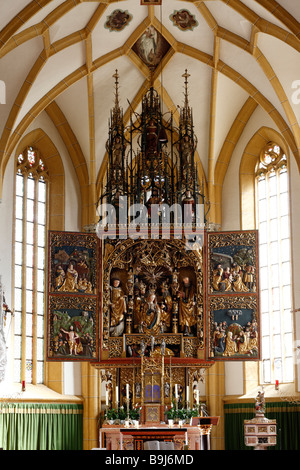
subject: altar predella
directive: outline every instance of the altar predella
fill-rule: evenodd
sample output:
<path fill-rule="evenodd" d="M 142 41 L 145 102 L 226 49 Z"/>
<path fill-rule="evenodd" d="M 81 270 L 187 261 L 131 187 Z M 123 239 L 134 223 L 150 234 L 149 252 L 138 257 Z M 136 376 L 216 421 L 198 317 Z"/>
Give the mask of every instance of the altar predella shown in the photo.
<path fill-rule="evenodd" d="M 174 384 L 178 385 L 179 400 L 193 401 L 192 392 L 206 369 L 217 361 L 256 360 L 260 359 L 259 323 L 258 246 L 257 231 L 220 232 L 208 219 L 210 205 L 206 195 L 204 182 L 199 176 L 198 158 L 196 154 L 197 139 L 194 133 L 193 116 L 188 97 L 188 72 L 184 73 L 184 103 L 179 109 L 178 118 L 162 113 L 161 98 L 152 85 L 143 97 L 141 114 L 132 112 L 129 124 L 125 127 L 119 101 L 119 75 L 115 72 L 115 102 L 110 114 L 107 150 L 108 162 L 106 178 L 102 185 L 98 208 L 99 221 L 96 227 L 83 233 L 49 232 L 47 360 L 52 361 L 87 361 L 102 370 L 107 382 L 111 402 L 121 403 L 126 394 L 125 387 L 129 383 L 131 402 L 170 404 L 174 393 Z"/>

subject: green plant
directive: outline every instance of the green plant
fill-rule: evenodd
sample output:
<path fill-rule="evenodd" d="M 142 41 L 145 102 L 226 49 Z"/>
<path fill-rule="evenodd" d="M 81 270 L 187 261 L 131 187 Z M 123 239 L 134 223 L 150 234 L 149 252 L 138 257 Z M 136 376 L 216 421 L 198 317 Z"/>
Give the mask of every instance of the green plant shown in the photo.
<path fill-rule="evenodd" d="M 172 407 L 167 411 L 166 415 L 167 413 L 167 418 L 171 420 L 174 420 L 177 416 L 176 408 Z"/>
<path fill-rule="evenodd" d="M 139 413 L 138 409 L 134 408 L 130 410 L 129 411 L 129 415 L 130 419 L 134 420 L 138 420 L 139 418 Z"/>
<path fill-rule="evenodd" d="M 193 409 L 188 409 L 187 412 L 187 419 L 189 419 L 193 417 L 197 417 L 199 415 L 198 410 L 197 408 L 191 408 Z"/>
<path fill-rule="evenodd" d="M 178 419 L 183 420 L 187 418 L 187 410 L 183 408 L 182 409 L 178 409 L 177 413 L 176 414 Z"/>
<path fill-rule="evenodd" d="M 110 420 L 114 420 L 118 419 L 118 414 L 117 410 L 116 410 L 112 408 L 113 409 L 108 409 L 106 412 L 106 417 L 110 422 Z"/>
<path fill-rule="evenodd" d="M 121 421 L 125 420 L 127 416 L 127 412 L 125 411 L 124 407 L 120 407 L 118 411 L 118 419 L 122 420 Z"/>

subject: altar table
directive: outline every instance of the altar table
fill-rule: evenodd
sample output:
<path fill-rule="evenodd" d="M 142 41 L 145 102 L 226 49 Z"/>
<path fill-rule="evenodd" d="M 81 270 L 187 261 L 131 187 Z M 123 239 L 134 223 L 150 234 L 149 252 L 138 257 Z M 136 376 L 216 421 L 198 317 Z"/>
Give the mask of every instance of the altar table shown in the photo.
<path fill-rule="evenodd" d="M 185 441 L 187 443 L 187 429 L 180 427 L 163 427 L 159 428 L 155 427 L 145 427 L 141 428 L 126 428 L 120 429 L 121 438 L 121 442 L 120 444 L 121 450 L 126 450 L 129 443 L 131 448 L 133 443 L 133 450 L 143 450 L 144 446 L 144 442 L 152 440 L 165 441 L 170 442 L 170 441 L 174 442 L 175 446 L 179 447 L 183 447 Z M 126 441 L 127 441 L 127 445 L 124 445 Z"/>
<path fill-rule="evenodd" d="M 162 424 L 152 427 L 141 425 L 138 429 L 131 425 L 128 429 L 118 425 L 104 425 L 100 430 L 100 447 L 104 447 L 108 450 L 142 450 L 143 442 L 151 440 L 168 441 L 173 441 L 175 449 L 179 451 L 183 450 L 187 444 L 189 450 L 210 450 L 210 430 L 212 425 L 218 425 L 218 417 L 210 419 L 208 424 L 207 418 L 203 423 L 206 435 L 201 429 L 202 423 L 198 425 L 185 425 L 185 427 L 180 427 L 175 424 L 172 428 L 165 424 Z M 194 423 L 199 424 L 198 421 Z"/>

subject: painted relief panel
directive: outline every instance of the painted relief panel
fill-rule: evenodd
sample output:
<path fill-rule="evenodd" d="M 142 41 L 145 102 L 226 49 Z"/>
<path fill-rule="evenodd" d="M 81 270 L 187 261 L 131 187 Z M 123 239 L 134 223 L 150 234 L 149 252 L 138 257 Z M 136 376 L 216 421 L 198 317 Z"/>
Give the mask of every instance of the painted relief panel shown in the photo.
<path fill-rule="evenodd" d="M 99 271 L 98 263 L 99 239 L 93 234 L 84 234 L 68 232 L 50 232 L 49 237 L 49 288 L 51 293 L 97 295 L 99 283 L 98 281 Z"/>
<path fill-rule="evenodd" d="M 57 232 L 51 231 L 49 235 L 48 270 L 48 299 L 47 322 L 47 360 L 82 361 L 86 360 L 90 361 L 97 360 L 98 356 L 99 294 L 99 239 L 93 234 L 66 232 Z"/>
<path fill-rule="evenodd" d="M 208 288 L 209 294 L 216 294 L 239 293 L 243 292 L 252 293 L 257 293 L 257 269 L 258 265 L 257 260 L 257 231 L 242 231 L 240 232 L 225 232 L 211 233 L 207 234 L 208 246 Z"/>
<path fill-rule="evenodd" d="M 87 360 L 91 361 L 97 359 L 97 311 L 98 307 L 96 298 L 90 298 L 84 297 L 78 298 L 67 296 L 50 296 L 48 316 L 49 314 L 49 333 L 48 354 L 49 358 L 54 359 L 68 360 L 69 359 Z"/>
<path fill-rule="evenodd" d="M 258 231 L 241 231 L 237 232 L 211 232 L 206 235 L 206 270 L 207 340 L 206 348 L 208 358 L 216 360 L 258 360 L 260 356 L 259 323 L 259 296 L 258 273 Z"/>

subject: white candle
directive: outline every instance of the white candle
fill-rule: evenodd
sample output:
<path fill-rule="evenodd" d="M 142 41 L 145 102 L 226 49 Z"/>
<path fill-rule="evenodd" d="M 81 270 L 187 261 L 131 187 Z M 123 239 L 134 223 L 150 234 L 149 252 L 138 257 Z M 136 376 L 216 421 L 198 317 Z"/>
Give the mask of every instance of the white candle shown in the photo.
<path fill-rule="evenodd" d="M 188 405 L 189 403 L 189 386 L 187 386 L 186 389 L 186 399 Z"/>
<path fill-rule="evenodd" d="M 106 389 L 106 406 L 108 406 L 109 402 L 108 392 Z"/>
<path fill-rule="evenodd" d="M 129 384 L 126 384 L 126 397 L 129 398 Z"/>
<path fill-rule="evenodd" d="M 175 398 L 178 398 L 178 386 L 179 385 L 175 384 Z"/>
<path fill-rule="evenodd" d="M 118 404 L 119 399 L 118 401 L 119 395 L 118 390 L 118 386 L 116 386 L 116 401 Z"/>
<path fill-rule="evenodd" d="M 195 391 L 197 392 L 197 405 L 199 405 L 199 390 Z"/>

